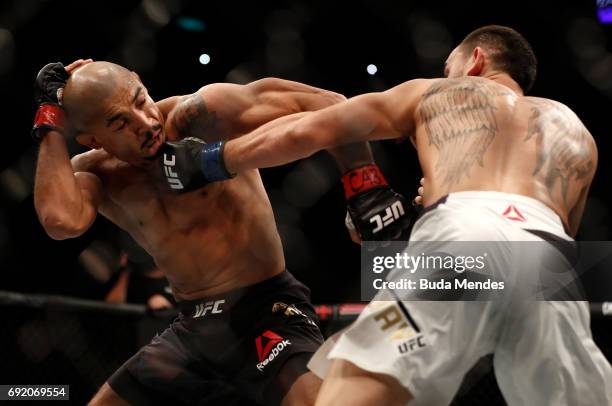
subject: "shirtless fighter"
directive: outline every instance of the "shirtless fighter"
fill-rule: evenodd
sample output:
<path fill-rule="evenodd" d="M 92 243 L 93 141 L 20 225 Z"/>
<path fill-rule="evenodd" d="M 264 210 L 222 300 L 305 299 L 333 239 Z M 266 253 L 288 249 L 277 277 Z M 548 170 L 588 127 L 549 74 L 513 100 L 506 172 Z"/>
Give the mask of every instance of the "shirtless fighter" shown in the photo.
<path fill-rule="evenodd" d="M 32 135 L 40 142 L 35 188 L 35 206 L 42 225 L 53 239 L 76 238 L 91 226 L 98 211 L 131 234 L 165 272 L 181 310 L 179 318 L 128 361 L 103 385 L 91 404 L 280 404 L 313 404 L 321 380 L 307 370 L 306 363 L 322 341 L 307 288 L 286 271 L 283 253 L 272 210 L 257 169 L 243 172 L 230 181 L 204 187 L 196 178 L 175 180 L 167 188 L 159 157 L 166 148 L 179 151 L 165 142 L 195 137 L 215 149 L 217 141 L 236 138 L 271 120 L 287 114 L 319 109 L 344 100 L 341 95 L 281 79 L 262 79 L 243 86 L 231 84 L 211 84 L 188 96 L 175 96 L 155 103 L 136 74 L 114 63 L 79 61 L 65 68 L 59 63 L 46 65 L 38 75 L 35 88 L 38 108 Z M 345 175 L 350 191 L 349 208 L 359 223 L 360 213 L 380 210 L 380 202 L 405 204 L 402 198 L 387 187 L 374 165 L 366 143 L 334 151 L 342 168 L 356 168 Z M 365 235 L 369 230 L 387 240 L 405 228 L 404 217 L 381 231 L 369 223 L 360 225 Z M 93 149 L 70 159 L 63 136 L 74 132 L 77 141 Z M 170 161 L 164 160 L 166 176 L 176 174 Z"/>
<path fill-rule="evenodd" d="M 419 241 L 518 241 L 569 240 L 576 235 L 597 164 L 597 148 L 591 135 L 571 109 L 556 101 L 523 95 L 530 89 L 536 77 L 536 59 L 528 42 L 518 32 L 503 26 L 486 26 L 473 31 L 454 49 L 446 61 L 445 78 L 411 80 L 382 93 L 365 94 L 316 112 L 287 116 L 262 127 L 247 136 L 228 142 L 215 153 L 207 153 L 201 169 L 207 179 L 213 166 L 223 164 L 226 173 L 239 173 L 248 169 L 280 165 L 344 143 L 409 136 L 417 151 L 424 178 L 424 213 L 416 223 L 409 239 Z M 612 405 L 612 368 L 591 338 L 588 303 L 580 301 L 533 302 L 516 315 L 496 302 L 427 302 L 395 300 L 385 303 L 373 301 L 333 347 L 328 357 L 333 360 L 316 403 L 322 405 L 366 405 L 381 404 L 448 405 L 466 372 L 482 356 L 493 353 L 497 382 L 510 405 Z M 391 334 L 416 334 L 423 338 L 414 351 L 398 351 Z"/>

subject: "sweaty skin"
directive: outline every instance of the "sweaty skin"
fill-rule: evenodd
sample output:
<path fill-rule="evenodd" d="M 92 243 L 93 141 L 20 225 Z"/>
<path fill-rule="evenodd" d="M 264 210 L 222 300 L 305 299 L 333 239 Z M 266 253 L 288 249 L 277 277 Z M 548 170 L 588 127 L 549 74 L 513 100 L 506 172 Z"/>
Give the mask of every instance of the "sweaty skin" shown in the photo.
<path fill-rule="evenodd" d="M 316 151 L 350 142 L 409 137 L 416 148 L 425 180 L 422 201 L 426 207 L 449 193 L 461 191 L 496 191 L 525 195 L 543 202 L 558 214 L 571 236 L 576 236 L 589 188 L 597 166 L 597 150 L 593 138 L 576 115 L 565 105 L 548 99 L 524 96 L 519 86 L 505 73 L 491 70 L 466 76 L 462 68 L 469 63 L 457 48 L 446 61 L 449 78 L 411 80 L 384 92 L 362 95 L 317 112 L 300 114 L 282 118 L 283 125 L 273 123 L 263 126 L 247 136 L 227 143 L 224 156 L 227 169 L 234 172 L 255 168 L 275 166 L 308 156 Z"/>
<path fill-rule="evenodd" d="M 298 114 L 280 119 L 259 128 L 247 136 L 228 142 L 225 147 L 224 158 L 227 169 L 232 172 L 279 165 L 306 157 L 319 150 L 353 142 L 408 137 L 415 146 L 424 177 L 422 203 L 427 207 L 449 193 L 463 191 L 498 191 L 528 196 L 541 201 L 557 213 L 566 226 L 569 235 L 575 236 L 583 213 L 587 194 L 597 167 L 597 149 L 593 138 L 575 114 L 563 104 L 543 98 L 525 97 L 521 88 L 506 72 L 496 69 L 485 48 L 463 49 L 460 44 L 446 60 L 445 78 L 408 81 L 385 92 L 362 95 L 316 112 Z M 398 381 L 390 376 L 366 371 L 345 360 L 334 359 L 317 399 L 316 405 L 335 405 L 406 404 L 413 395 Z"/>
<path fill-rule="evenodd" d="M 246 85 L 211 84 L 190 95 L 172 97 L 155 103 L 136 74 L 120 66 L 105 62 L 92 62 L 80 67 L 72 73 L 64 90 L 63 102 L 78 142 L 93 149 L 70 160 L 63 135 L 51 130 L 40 143 L 35 186 L 35 206 L 40 222 L 52 238 L 63 239 L 79 236 L 89 228 L 99 212 L 132 235 L 148 252 L 167 277 L 178 300 L 192 300 L 260 282 L 285 270 L 284 256 L 271 207 L 258 170 L 244 171 L 231 180 L 210 185 L 190 193 L 176 194 L 169 191 L 158 161 L 158 151 L 164 142 L 196 137 L 209 141 L 234 139 L 252 131 L 259 126 L 282 116 L 320 109 L 345 100 L 341 95 L 299 83 L 270 78 L 259 80 Z M 314 374 L 306 372 L 294 382 L 282 401 L 283 406 L 313 404 L 321 382 Z M 330 150 L 342 171 L 374 161 L 367 143 L 356 143 Z M 106 382 L 90 404 L 126 404 Z"/>
<path fill-rule="evenodd" d="M 95 149 L 73 157 L 71 168 L 64 142 L 58 133 L 51 132 L 41 143 L 35 190 L 36 207 L 41 222 L 51 236 L 60 239 L 78 236 L 91 225 L 97 211 L 127 231 L 152 255 L 160 269 L 164 270 L 178 299 L 189 300 L 252 284 L 276 275 L 285 269 L 282 247 L 269 201 L 258 170 L 245 171 L 229 181 L 209 185 L 191 193 L 177 194 L 168 191 L 157 162 L 151 159 L 164 141 L 196 136 L 206 141 L 236 138 L 275 118 L 292 113 L 323 108 L 345 99 L 341 95 L 293 82 L 276 79 L 263 79 L 244 86 L 231 84 L 211 84 L 190 95 L 173 97 L 154 103 L 136 74 L 114 64 L 94 61 L 73 73 L 64 90 L 64 103 L 77 132 L 77 141 Z"/>

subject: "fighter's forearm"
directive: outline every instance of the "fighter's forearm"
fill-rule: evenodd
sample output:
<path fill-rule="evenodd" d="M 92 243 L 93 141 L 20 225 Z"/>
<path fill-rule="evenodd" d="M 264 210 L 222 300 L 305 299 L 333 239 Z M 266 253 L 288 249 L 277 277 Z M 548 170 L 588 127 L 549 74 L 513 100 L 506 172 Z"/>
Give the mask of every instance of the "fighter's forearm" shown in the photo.
<path fill-rule="evenodd" d="M 298 113 L 279 118 L 260 127 L 254 131 L 242 137 L 230 141 L 225 145 L 224 156 L 225 166 L 230 173 L 237 173 L 251 169 L 279 166 L 293 161 L 307 157 L 320 150 L 325 148 L 325 144 L 317 141 L 314 133 L 308 128 L 308 115 L 313 113 Z"/>
<path fill-rule="evenodd" d="M 72 168 L 63 136 L 58 132 L 50 131 L 41 142 L 37 165 L 34 192 L 34 199 L 36 211 L 40 221 L 50 235 L 55 238 L 66 238 L 67 236 L 59 235 L 61 230 L 73 228 L 73 224 L 80 218 L 83 208 L 83 199 L 79 185 Z"/>
<path fill-rule="evenodd" d="M 328 151 L 334 158 L 341 172 L 344 173 L 348 171 L 374 162 L 374 159 L 368 142 L 360 142 L 358 143 L 348 144 L 329 149 Z"/>
<path fill-rule="evenodd" d="M 295 97 L 302 111 L 317 111 L 347 100 L 343 95 L 334 92 L 321 89 L 317 89 L 317 91 L 308 93 L 304 92 Z"/>

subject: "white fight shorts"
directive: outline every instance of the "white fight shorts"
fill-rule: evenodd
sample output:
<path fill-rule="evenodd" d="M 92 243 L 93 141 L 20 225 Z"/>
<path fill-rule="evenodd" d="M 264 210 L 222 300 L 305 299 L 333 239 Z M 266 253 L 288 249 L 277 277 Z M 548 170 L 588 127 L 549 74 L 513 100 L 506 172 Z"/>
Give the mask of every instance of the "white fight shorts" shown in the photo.
<path fill-rule="evenodd" d="M 592 339 L 588 303 L 583 301 L 533 301 L 527 305 L 509 306 L 505 300 L 477 301 L 398 301 L 389 293 L 381 291 L 351 326 L 328 339 L 310 361 L 309 368 L 323 379 L 333 358 L 347 360 L 364 370 L 394 376 L 414 397 L 408 405 L 448 405 L 457 391 L 465 375 L 481 357 L 492 354 L 496 378 L 502 393 L 509 405 L 612 405 L 612 368 Z M 541 202 L 524 196 L 494 192 L 460 192 L 451 194 L 434 208 L 426 212 L 416 223 L 411 235 L 411 241 L 543 241 L 540 237 L 524 230 L 538 230 L 553 234 L 564 240 L 572 240 L 565 232 L 560 217 Z"/>

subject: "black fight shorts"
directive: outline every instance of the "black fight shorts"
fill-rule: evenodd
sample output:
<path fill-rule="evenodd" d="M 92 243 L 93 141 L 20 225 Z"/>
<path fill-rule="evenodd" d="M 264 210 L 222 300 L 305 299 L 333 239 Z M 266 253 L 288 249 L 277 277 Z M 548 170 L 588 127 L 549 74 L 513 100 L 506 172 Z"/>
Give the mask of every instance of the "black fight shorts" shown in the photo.
<path fill-rule="evenodd" d="M 317 324 L 317 316 L 311 303 L 309 289 L 294 278 L 287 270 L 280 274 L 256 284 L 215 296 L 192 301 L 179 301 L 180 311 L 178 318 L 163 332 L 142 348 L 109 378 L 108 383 L 122 398 L 134 405 L 168 404 L 219 405 L 223 406 L 252 404 L 271 405 L 279 404 L 297 378 L 308 371 L 306 364 L 324 340 Z"/>

